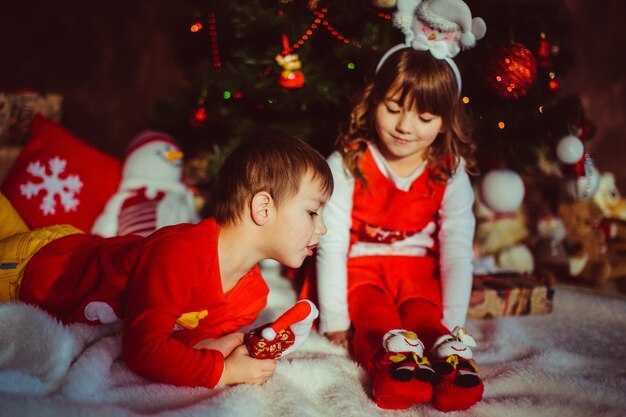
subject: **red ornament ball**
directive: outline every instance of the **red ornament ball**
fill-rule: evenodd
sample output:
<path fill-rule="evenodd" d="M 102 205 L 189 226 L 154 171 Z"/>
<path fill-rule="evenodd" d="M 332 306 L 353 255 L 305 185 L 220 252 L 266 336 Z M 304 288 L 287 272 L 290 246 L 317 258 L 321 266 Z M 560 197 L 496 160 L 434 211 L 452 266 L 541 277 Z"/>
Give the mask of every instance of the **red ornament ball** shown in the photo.
<path fill-rule="evenodd" d="M 517 99 L 527 94 L 529 89 L 535 81 L 537 76 L 537 63 L 536 59 L 531 51 L 523 45 L 518 43 L 513 43 L 497 50 L 490 60 L 487 77 L 487 84 L 490 90 L 499 96 L 511 99 Z"/>

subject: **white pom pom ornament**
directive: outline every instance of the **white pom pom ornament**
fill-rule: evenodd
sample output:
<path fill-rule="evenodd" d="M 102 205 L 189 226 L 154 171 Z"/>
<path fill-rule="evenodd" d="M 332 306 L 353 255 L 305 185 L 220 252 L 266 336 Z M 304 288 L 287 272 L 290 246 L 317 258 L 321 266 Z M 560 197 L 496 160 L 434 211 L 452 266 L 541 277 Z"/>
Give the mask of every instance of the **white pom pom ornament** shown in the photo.
<path fill-rule="evenodd" d="M 583 157 L 584 151 L 584 146 L 582 141 L 577 137 L 573 135 L 567 135 L 560 140 L 557 146 L 556 152 L 559 159 L 562 163 L 569 164 L 574 164 L 578 162 Z"/>
<path fill-rule="evenodd" d="M 522 179 L 517 173 L 511 170 L 503 169 L 490 171 L 482 180 L 480 190 L 483 202 L 492 210 L 497 213 L 507 213 L 512 212 L 520 207 L 524 197 L 525 189 Z"/>

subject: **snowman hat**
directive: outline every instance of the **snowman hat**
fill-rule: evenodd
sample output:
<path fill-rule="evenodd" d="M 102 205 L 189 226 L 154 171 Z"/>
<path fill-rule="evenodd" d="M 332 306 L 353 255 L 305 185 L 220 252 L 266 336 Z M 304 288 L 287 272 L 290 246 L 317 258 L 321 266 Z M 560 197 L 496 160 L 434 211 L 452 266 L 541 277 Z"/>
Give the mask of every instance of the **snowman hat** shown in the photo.
<path fill-rule="evenodd" d="M 290 327 L 291 326 L 308 318 L 312 320 L 316 318 L 318 314 L 318 311 L 315 305 L 310 301 L 306 299 L 305 299 L 299 301 L 284 313 L 269 326 L 263 329 L 261 334 L 263 338 L 272 341 L 279 332 Z"/>
<path fill-rule="evenodd" d="M 164 142 L 169 144 L 179 149 L 179 145 L 177 141 L 171 136 L 165 133 L 157 131 L 151 130 L 147 130 L 142 132 L 135 136 L 126 149 L 125 160 L 133 153 L 140 148 L 149 143 L 156 142 Z"/>

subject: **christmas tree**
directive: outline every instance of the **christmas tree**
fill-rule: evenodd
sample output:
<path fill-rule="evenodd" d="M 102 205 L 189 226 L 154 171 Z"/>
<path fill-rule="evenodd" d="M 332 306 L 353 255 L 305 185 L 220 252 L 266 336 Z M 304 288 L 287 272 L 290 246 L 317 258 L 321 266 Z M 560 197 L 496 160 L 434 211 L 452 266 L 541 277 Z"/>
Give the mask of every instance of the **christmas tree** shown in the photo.
<path fill-rule="evenodd" d="M 253 0 L 238 3 L 225 0 L 185 1 L 187 19 L 184 25 L 188 40 L 184 47 L 189 73 L 189 89 L 161 104 L 157 126 L 171 131 L 189 149 L 200 151 L 187 162 L 187 181 L 209 195 L 212 179 L 229 149 L 254 130 L 260 128 L 278 128 L 306 140 L 326 156 L 331 152 L 341 124 L 348 120 L 353 97 L 373 75 L 376 65 L 386 50 L 404 40 L 401 31 L 393 25 L 396 0 L 346 0 L 338 1 L 296 0 Z M 462 74 L 463 86 L 460 98 L 474 118 L 479 176 L 472 178 L 477 189 L 475 258 L 487 260 L 496 253 L 487 251 L 481 241 L 499 219 L 508 220 L 519 233 L 505 233 L 509 238 L 519 236 L 510 248 L 532 246 L 514 260 L 516 271 L 527 271 L 541 264 L 569 271 L 570 255 L 544 259 L 576 225 L 558 221 L 564 200 L 587 203 L 598 189 L 599 173 L 586 151 L 594 130 L 577 95 L 562 91 L 560 82 L 574 64 L 569 39 L 569 16 L 561 0 L 466 0 L 473 16 L 486 21 L 487 33 L 473 48 L 463 51 L 454 58 Z M 586 230 L 605 243 L 601 230 L 593 225 L 602 219 L 587 220 Z M 571 235 L 572 247 L 583 247 L 591 241 Z M 541 248 L 540 241 L 546 242 L 550 251 Z M 488 215 L 480 211 L 481 204 L 488 208 Z"/>
<path fill-rule="evenodd" d="M 227 149 L 254 129 L 261 127 L 279 128 L 310 142 L 326 155 L 331 151 L 340 124 L 348 118 L 352 96 L 373 74 L 375 66 L 384 51 L 402 40 L 401 32 L 391 23 L 396 1 L 366 0 L 346 0 L 331 2 L 308 0 L 288 0 L 233 2 L 226 0 L 182 1 L 187 9 L 188 42 L 185 46 L 186 65 L 189 71 L 190 89 L 161 104 L 157 119 L 162 127 L 174 132 L 192 147 Z M 463 52 L 455 58 L 463 74 L 463 99 L 470 108 L 476 122 L 475 136 L 481 169 L 507 167 L 521 173 L 536 171 L 541 163 L 555 161 L 555 144 L 569 133 L 584 133 L 586 140 L 591 137 L 592 130 L 577 97 L 562 94 L 559 80 L 573 63 L 567 43 L 568 15 L 561 2 L 553 0 L 482 0 L 467 2 L 474 16 L 481 16 L 487 22 L 487 35 L 472 49 Z"/>
<path fill-rule="evenodd" d="M 294 0 L 233 2 L 226 0 L 186 1 L 189 10 L 187 55 L 191 89 L 161 105 L 158 118 L 164 126 L 198 146 L 207 146 L 207 139 L 226 148 L 259 127 L 278 128 L 310 142 L 327 155 L 332 149 L 339 123 L 349 115 L 349 98 L 372 73 L 381 52 L 401 39 L 400 34 L 390 23 L 392 9 L 381 9 L 359 0 L 328 2 Z"/>

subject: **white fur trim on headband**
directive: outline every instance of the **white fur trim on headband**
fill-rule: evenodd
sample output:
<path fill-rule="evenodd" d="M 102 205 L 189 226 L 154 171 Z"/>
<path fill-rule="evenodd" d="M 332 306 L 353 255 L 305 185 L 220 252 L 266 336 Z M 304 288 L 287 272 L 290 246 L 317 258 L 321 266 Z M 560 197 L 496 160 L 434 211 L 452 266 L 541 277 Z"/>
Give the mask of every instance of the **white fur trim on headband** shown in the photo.
<path fill-rule="evenodd" d="M 394 53 L 402 49 L 411 48 L 405 44 L 397 44 L 388 50 L 383 56 L 378 63 L 375 72 L 377 73 L 388 58 L 390 56 Z M 442 59 L 449 65 L 452 70 L 456 80 L 459 94 L 460 94 L 462 87 L 462 81 L 459 69 L 455 63 L 451 58 L 445 57 Z"/>

